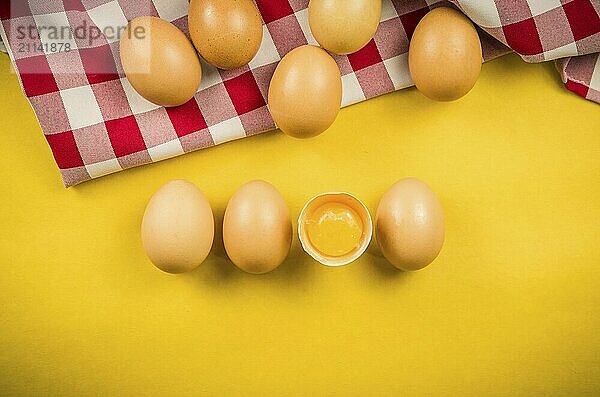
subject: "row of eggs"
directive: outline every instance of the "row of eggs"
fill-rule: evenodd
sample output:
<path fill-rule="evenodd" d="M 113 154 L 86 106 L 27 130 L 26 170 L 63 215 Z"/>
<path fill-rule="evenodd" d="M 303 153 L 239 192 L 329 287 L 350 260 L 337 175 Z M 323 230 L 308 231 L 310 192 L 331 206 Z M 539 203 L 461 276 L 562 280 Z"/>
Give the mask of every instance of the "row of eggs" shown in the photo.
<path fill-rule="evenodd" d="M 234 69 L 249 63 L 259 50 L 262 39 L 262 18 L 252 0 L 221 1 L 217 0 L 191 0 L 188 19 L 192 44 L 178 28 L 166 21 L 155 17 L 139 17 L 130 22 L 120 44 L 121 60 L 125 74 L 138 93 L 153 103 L 169 107 L 183 104 L 192 98 L 200 86 L 202 70 L 196 49 L 207 62 L 221 69 Z M 310 30 L 321 47 L 309 45 L 300 46 L 287 53 L 279 63 L 270 82 L 267 101 L 270 112 L 277 126 L 286 134 L 299 138 L 308 138 L 322 133 L 333 123 L 340 109 L 342 98 L 342 85 L 339 67 L 327 51 L 337 54 L 351 54 L 365 46 L 375 35 L 381 16 L 381 0 L 311 0 L 308 9 Z M 464 96 L 474 85 L 481 70 L 482 52 L 478 35 L 472 23 L 462 13 L 452 8 L 440 7 L 432 10 L 419 23 L 411 38 L 408 59 L 410 72 L 417 89 L 430 98 L 442 101 L 454 100 Z"/>
<path fill-rule="evenodd" d="M 438 256 L 444 241 L 445 231 L 442 207 L 431 189 L 423 182 L 414 178 L 406 178 L 397 182 L 382 196 L 377 209 L 374 227 L 369 211 L 361 201 L 350 194 L 341 192 L 321 194 L 310 200 L 303 208 L 298 219 L 298 235 L 303 249 L 317 261 L 327 266 L 340 266 L 350 263 L 362 255 L 369 245 L 374 230 L 378 244 L 386 259 L 398 269 L 409 271 L 418 270 L 428 265 Z M 193 270 L 206 259 L 213 245 L 215 225 L 213 212 L 208 200 L 193 183 L 183 180 L 174 180 L 161 187 L 151 198 L 146 208 L 141 225 L 141 237 L 146 254 L 155 266 L 168 273 L 183 273 Z M 223 221 L 223 243 L 229 259 L 239 268 L 249 273 L 260 274 L 274 270 L 288 257 L 294 233 L 289 209 L 283 197 L 275 187 L 267 182 L 258 180 L 246 183 L 235 192 L 228 202 Z"/>

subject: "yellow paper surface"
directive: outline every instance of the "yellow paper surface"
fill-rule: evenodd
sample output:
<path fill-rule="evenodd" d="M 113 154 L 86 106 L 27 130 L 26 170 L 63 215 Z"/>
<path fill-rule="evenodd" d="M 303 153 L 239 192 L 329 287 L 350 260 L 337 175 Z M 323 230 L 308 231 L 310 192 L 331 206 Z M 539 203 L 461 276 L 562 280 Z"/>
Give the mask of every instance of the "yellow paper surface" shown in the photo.
<path fill-rule="evenodd" d="M 146 395 L 267 396 L 300 395 L 364 396 L 387 395 L 434 396 L 598 396 L 600 385 L 600 107 L 564 90 L 552 64 L 530 65 L 511 55 L 484 65 L 480 80 L 469 95 L 456 103 L 434 103 L 411 88 L 343 109 L 333 127 L 319 138 L 299 142 L 276 131 L 117 174 L 65 191 L 37 122 L 5 58 L 1 56 L 0 235 L 0 395 Z M 139 227 L 145 204 L 156 189 L 173 178 L 186 178 L 197 184 L 210 199 L 219 225 L 229 196 L 244 182 L 262 178 L 276 185 L 288 202 L 295 218 L 306 201 L 322 191 L 347 191 L 361 198 L 374 214 L 379 198 L 394 181 L 411 175 L 425 180 L 439 196 L 447 217 L 446 245 L 436 262 L 421 272 L 409 274 L 396 271 L 382 258 L 374 243 L 359 261 L 341 268 L 324 268 L 302 252 L 295 235 L 290 258 L 276 271 L 259 277 L 240 272 L 226 259 L 218 225 L 214 248 L 206 263 L 189 275 L 169 276 L 153 268 L 141 249 Z"/>

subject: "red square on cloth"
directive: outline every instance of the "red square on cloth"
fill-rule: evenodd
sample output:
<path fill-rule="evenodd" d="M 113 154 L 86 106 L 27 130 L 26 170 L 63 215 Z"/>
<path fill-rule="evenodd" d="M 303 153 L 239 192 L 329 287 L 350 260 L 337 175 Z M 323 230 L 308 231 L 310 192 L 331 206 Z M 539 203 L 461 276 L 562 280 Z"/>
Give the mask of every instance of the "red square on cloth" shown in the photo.
<path fill-rule="evenodd" d="M 97 101 L 104 120 L 111 120 L 126 117 L 131 115 L 132 111 L 127 99 L 127 97 L 120 80 L 114 80 L 95 84 L 91 86 L 92 90 Z"/>
<path fill-rule="evenodd" d="M 563 5 L 563 8 L 567 16 L 575 40 L 579 40 L 594 34 L 600 32 L 600 19 L 595 9 L 589 0 L 574 0 Z"/>
<path fill-rule="evenodd" d="M 565 87 L 569 90 L 576 93 L 581 96 L 585 98 L 587 96 L 589 89 L 588 87 L 580 83 L 571 80 L 567 80 L 565 84 Z"/>
<path fill-rule="evenodd" d="M 418 23 L 430 10 L 426 7 L 425 7 L 400 16 L 399 17 L 408 38 L 410 40 Z"/>
<path fill-rule="evenodd" d="M 199 108 L 197 101 L 193 98 L 183 105 L 171 108 L 166 108 L 166 110 L 173 126 L 178 137 L 182 137 L 207 128 L 207 124 Z"/>
<path fill-rule="evenodd" d="M 358 71 L 355 73 L 364 94 L 367 99 L 378 95 L 382 92 L 389 92 L 394 90 L 394 85 L 383 63 L 379 63 Z"/>
<path fill-rule="evenodd" d="M 293 14 L 294 12 L 288 1 L 270 0 L 256 0 L 256 2 L 264 21 L 267 24 L 271 22 L 289 15 Z"/>
<path fill-rule="evenodd" d="M 357 52 L 348 55 L 349 61 L 354 71 L 360 70 L 378 63 L 382 62 L 382 58 L 373 38 L 367 45 Z"/>
<path fill-rule="evenodd" d="M 56 160 L 57 164 L 60 169 L 63 169 L 79 167 L 84 165 L 83 161 L 72 132 L 68 131 L 62 133 L 46 135 L 46 138 Z"/>
<path fill-rule="evenodd" d="M 146 150 L 146 146 L 141 133 L 140 129 L 134 116 L 129 116 L 124 118 L 106 121 L 105 123 L 108 134 L 116 156 L 120 157 L 141 151 Z"/>
<path fill-rule="evenodd" d="M 45 55 L 39 55 L 32 57 L 24 58 L 16 60 L 17 67 L 21 76 L 21 80 L 25 91 L 28 96 L 36 96 L 58 91 L 57 83 L 53 75 Z"/>
<path fill-rule="evenodd" d="M 127 20 L 130 21 L 138 17 L 143 16 L 154 16 L 159 17 L 159 15 L 154 4 L 152 0 L 139 0 L 135 1 L 125 0 L 120 0 L 119 4 Z"/>
<path fill-rule="evenodd" d="M 96 47 L 84 48 L 79 50 L 79 52 L 85 71 L 88 80 L 90 84 L 95 84 L 113 80 L 119 79 L 116 64 L 109 44 Z"/>
<path fill-rule="evenodd" d="M 64 132 L 69 124 L 68 118 L 64 104 L 61 99 L 60 92 L 53 92 L 48 94 L 31 97 L 30 100 L 32 106 L 38 110 L 36 114 L 39 122 L 45 134 L 52 134 Z"/>
<path fill-rule="evenodd" d="M 31 15 L 31 13 L 28 1 L 20 0 L 2 0 L 0 3 L 0 19 L 5 20 L 12 18 L 27 16 Z"/>
<path fill-rule="evenodd" d="M 252 72 L 248 71 L 232 79 L 224 81 L 224 84 L 227 91 L 238 114 L 241 115 L 264 106 L 266 104 Z"/>
<path fill-rule="evenodd" d="M 84 11 L 86 10 L 81 0 L 63 0 L 64 7 L 65 11 Z"/>
<path fill-rule="evenodd" d="M 209 147 L 214 145 L 212 138 L 208 129 L 203 129 L 205 130 L 198 131 L 180 138 L 181 145 L 184 151 L 184 152 L 188 153 L 195 150 L 204 148 Z"/>
<path fill-rule="evenodd" d="M 503 26 L 503 30 L 507 41 L 510 47 L 521 54 L 526 55 L 533 55 L 543 53 L 543 48 L 540 40 L 535 22 L 533 18 L 529 18 L 522 21 Z"/>

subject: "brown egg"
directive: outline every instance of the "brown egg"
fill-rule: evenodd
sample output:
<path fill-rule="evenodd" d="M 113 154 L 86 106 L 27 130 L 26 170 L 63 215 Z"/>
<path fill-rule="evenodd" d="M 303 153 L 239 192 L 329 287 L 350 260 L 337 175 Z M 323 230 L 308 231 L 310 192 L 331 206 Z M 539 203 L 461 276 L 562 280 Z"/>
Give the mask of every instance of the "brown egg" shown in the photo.
<path fill-rule="evenodd" d="M 341 105 L 342 93 L 341 75 L 336 63 L 326 51 L 318 47 L 310 45 L 305 45 L 296 48 L 285 55 L 277 67 L 271 80 L 268 95 L 268 103 L 271 114 L 277 125 L 284 133 L 297 138 L 309 138 L 317 135 L 329 128 L 336 118 Z"/>
<path fill-rule="evenodd" d="M 209 253 L 212 246 L 214 235 L 214 218 L 209 202 L 198 188 L 192 183 L 182 180 L 174 180 L 161 187 L 152 197 L 146 208 L 142 222 L 141 230 L 142 242 L 147 255 L 156 267 L 168 273 L 181 273 L 191 271 L 203 262 Z"/>
<path fill-rule="evenodd" d="M 433 191 L 423 182 L 414 178 L 408 178 L 397 181 L 383 196 L 378 207 L 376 217 L 376 236 L 378 244 L 387 260 L 401 270 L 412 271 L 422 269 L 431 263 L 438 255 L 443 245 L 445 233 L 443 210 Z"/>
<path fill-rule="evenodd" d="M 207 62 L 221 69 L 232 69 L 240 67 L 249 63 L 257 53 L 260 47 L 263 33 L 262 26 L 262 18 L 254 3 L 250 0 L 191 0 L 188 18 L 191 38 L 198 51 Z"/>
<path fill-rule="evenodd" d="M 450 101 L 458 99 L 468 93 L 476 83 L 481 70 L 482 56 L 481 44 L 476 30 L 470 20 L 457 10 L 446 7 L 440 7 L 429 12 L 418 24 L 410 42 L 409 53 L 409 67 L 412 78 L 418 90 L 431 99 L 439 101 Z"/>
<path fill-rule="evenodd" d="M 131 21 L 121 39 L 120 46 L 121 60 L 124 72 L 131 84 L 140 95 L 149 101 L 161 106 L 171 107 L 182 105 L 191 99 L 197 91 L 200 84 L 202 73 L 200 62 L 194 47 L 183 33 L 177 27 L 166 21 L 156 17 L 142 16 Z"/>
<path fill-rule="evenodd" d="M 355 52 L 361 49 L 372 39 L 375 34 L 381 18 L 381 0 L 310 0 L 308 9 L 310 29 L 314 37 L 322 47 L 336 54 L 347 54 Z"/>
<path fill-rule="evenodd" d="M 252 181 L 239 188 L 230 199 L 226 209 L 223 224 L 223 239 L 226 251 L 232 262 L 241 269 L 249 273 L 260 274 L 271 271 L 279 266 L 286 258 L 290 249 L 292 238 L 292 227 L 289 209 L 281 194 L 269 183 L 262 181 Z"/>

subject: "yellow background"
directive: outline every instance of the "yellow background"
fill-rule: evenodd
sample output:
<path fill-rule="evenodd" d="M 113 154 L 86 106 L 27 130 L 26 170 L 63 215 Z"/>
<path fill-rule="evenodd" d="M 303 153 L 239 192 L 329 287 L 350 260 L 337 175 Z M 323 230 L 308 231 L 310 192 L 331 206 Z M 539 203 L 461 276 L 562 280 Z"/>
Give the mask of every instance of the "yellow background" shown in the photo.
<path fill-rule="evenodd" d="M 199 395 L 222 396 L 279 395 L 490 395 L 598 396 L 600 386 L 600 107 L 564 90 L 552 64 L 529 65 L 512 55 L 484 65 L 480 80 L 469 95 L 456 103 L 433 103 L 411 88 L 343 109 L 333 127 L 318 138 L 300 142 L 275 131 L 103 178 L 68 190 L 64 189 L 44 138 L 5 56 L 0 58 L 1 160 L 0 253 L 1 266 L 0 395 Z M 138 231 L 145 204 L 156 189 L 174 177 L 195 182 L 209 197 L 219 225 L 229 196 L 243 183 L 254 178 L 270 181 L 283 193 L 295 218 L 306 201 L 319 192 L 345 189 L 361 198 L 373 213 L 382 194 L 394 181 L 411 175 L 425 180 L 440 197 L 447 219 L 447 239 L 440 257 L 426 270 L 409 274 L 394 270 L 382 257 L 374 243 L 359 261 L 341 268 L 322 267 L 301 251 L 296 235 L 289 259 L 276 271 L 259 277 L 240 272 L 226 259 L 218 226 L 213 250 L 207 261 L 190 275 L 170 276 L 156 270 L 145 258 Z"/>

